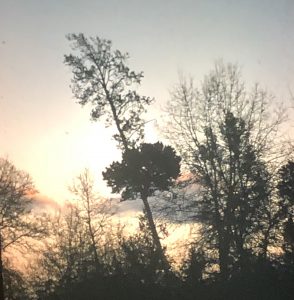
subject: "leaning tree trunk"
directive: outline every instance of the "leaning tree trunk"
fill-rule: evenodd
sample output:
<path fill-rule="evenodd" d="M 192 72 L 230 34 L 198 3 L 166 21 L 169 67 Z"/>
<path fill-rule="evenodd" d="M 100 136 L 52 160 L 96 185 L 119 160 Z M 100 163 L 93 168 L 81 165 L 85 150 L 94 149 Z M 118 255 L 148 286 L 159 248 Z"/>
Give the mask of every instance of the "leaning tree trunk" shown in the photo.
<path fill-rule="evenodd" d="M 148 199 L 147 193 L 143 192 L 141 192 L 141 196 L 144 206 L 149 227 L 150 227 L 151 232 L 154 244 L 161 260 L 163 269 L 167 274 L 170 270 L 170 265 L 163 250 L 160 240 L 153 217 L 151 209 L 149 204 Z"/>
<path fill-rule="evenodd" d="M 148 222 L 152 235 L 153 241 L 155 245 L 162 262 L 164 270 L 166 274 L 170 271 L 170 266 L 168 261 L 163 250 L 153 218 L 152 212 L 149 205 L 148 198 L 148 192 L 146 192 L 146 187 L 144 187 L 141 192 L 141 197 L 144 205 L 144 209 L 145 209 Z M 117 114 L 117 111 L 113 102 L 113 100 L 109 95 L 109 93 L 106 87 L 106 84 L 104 84 L 104 90 L 106 94 L 107 99 L 111 108 L 112 113 L 114 121 L 120 137 L 121 138 L 122 146 L 123 151 L 127 152 L 128 151 L 130 146 L 128 142 L 124 132 L 122 128 L 121 129 L 121 124 Z"/>
<path fill-rule="evenodd" d="M 143 188 L 141 192 L 141 197 L 144 205 L 144 209 L 145 209 L 149 227 L 150 227 L 152 238 L 162 262 L 165 272 L 168 273 L 170 269 L 170 265 L 163 250 L 154 221 L 151 209 L 148 200 L 148 192 L 146 192 L 146 188 Z M 125 152 L 129 151 L 129 146 L 125 135 L 123 131 L 120 126 L 120 123 L 117 116 L 115 108 L 112 101 L 110 100 L 108 95 L 108 100 L 113 114 L 114 120 L 122 142 L 123 148 Z"/>

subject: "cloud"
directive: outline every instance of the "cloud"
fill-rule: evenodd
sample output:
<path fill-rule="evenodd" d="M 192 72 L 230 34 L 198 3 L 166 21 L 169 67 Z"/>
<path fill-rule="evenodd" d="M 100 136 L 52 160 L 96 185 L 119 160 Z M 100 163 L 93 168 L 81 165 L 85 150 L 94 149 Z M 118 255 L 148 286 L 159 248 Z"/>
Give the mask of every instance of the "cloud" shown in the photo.
<path fill-rule="evenodd" d="M 142 212 L 142 201 L 139 199 L 135 200 L 126 200 L 119 203 L 118 206 L 117 214 L 121 216 L 132 216 L 136 215 L 141 212 Z"/>
<path fill-rule="evenodd" d="M 56 211 L 62 208 L 62 204 L 61 204 L 57 202 L 53 199 L 45 195 L 41 194 L 36 194 L 32 199 L 32 209 L 43 210 L 47 210 L 45 211 L 51 210 Z"/>

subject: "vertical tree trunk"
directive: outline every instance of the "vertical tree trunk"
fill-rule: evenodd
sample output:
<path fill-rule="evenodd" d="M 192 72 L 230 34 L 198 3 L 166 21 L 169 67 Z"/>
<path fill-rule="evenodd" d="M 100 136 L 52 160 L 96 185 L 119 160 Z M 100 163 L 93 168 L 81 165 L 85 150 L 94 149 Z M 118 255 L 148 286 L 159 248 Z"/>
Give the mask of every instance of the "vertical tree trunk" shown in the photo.
<path fill-rule="evenodd" d="M 99 270 L 99 259 L 96 245 L 95 240 L 95 238 L 91 224 L 91 220 L 89 218 L 88 222 L 89 232 L 92 245 L 93 257 L 94 255 L 95 269 L 97 273 Z"/>
<path fill-rule="evenodd" d="M 91 241 L 94 260 L 96 272 L 98 272 L 99 268 L 98 267 L 99 263 L 99 259 L 96 245 L 95 236 L 92 226 L 92 220 L 91 213 L 90 202 L 89 189 L 87 189 L 86 192 L 86 209 L 87 219 L 86 221 L 88 228 Z"/>
<path fill-rule="evenodd" d="M 228 262 L 229 256 L 229 242 L 224 233 L 220 234 L 219 235 L 219 244 L 218 249 L 219 255 L 219 259 L 220 273 L 222 280 L 227 280 L 229 276 Z"/>
<path fill-rule="evenodd" d="M 0 231 L 0 300 L 4 300 L 4 286 L 3 269 L 2 252 L 2 235 Z"/>

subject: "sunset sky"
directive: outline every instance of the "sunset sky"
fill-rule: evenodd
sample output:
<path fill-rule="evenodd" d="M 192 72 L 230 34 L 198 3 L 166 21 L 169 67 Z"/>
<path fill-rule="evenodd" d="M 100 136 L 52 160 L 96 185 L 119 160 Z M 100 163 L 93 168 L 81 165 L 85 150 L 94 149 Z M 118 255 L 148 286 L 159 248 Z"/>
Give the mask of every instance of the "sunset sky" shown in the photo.
<path fill-rule="evenodd" d="M 96 175 L 97 184 L 102 194 L 108 193 L 101 178 L 101 171 L 115 159 L 119 159 L 119 153 L 111 139 L 111 131 L 105 129 L 103 124 L 89 122 L 89 108 L 82 108 L 75 102 L 70 87 L 71 71 L 63 63 L 63 55 L 70 52 L 69 44 L 65 37 L 66 34 L 82 32 L 88 35 L 95 35 L 112 40 L 115 48 L 129 52 L 131 57 L 130 64 L 134 70 L 144 71 L 145 77 L 142 83 L 141 93 L 155 98 L 156 102 L 149 110 L 149 119 L 158 117 L 169 95 L 168 91 L 177 81 L 179 71 L 190 74 L 198 81 L 211 69 L 215 60 L 221 58 L 226 62 L 238 62 L 242 68 L 244 77 L 249 85 L 257 81 L 263 86 L 276 95 L 277 101 L 289 100 L 289 90 L 294 91 L 294 0 L 241 1 L 225 0 L 211 1 L 207 0 L 129 1 L 117 0 L 97 1 L 53 0 L 47 1 L 17 0 L 0 0 L 0 155 L 9 157 L 17 167 L 25 170 L 31 174 L 38 190 L 43 194 L 58 201 L 68 198 L 67 186 L 71 183 L 72 178 L 79 174 L 86 166 Z M 155 130 L 150 122 L 147 134 L 149 140 L 155 140 Z"/>

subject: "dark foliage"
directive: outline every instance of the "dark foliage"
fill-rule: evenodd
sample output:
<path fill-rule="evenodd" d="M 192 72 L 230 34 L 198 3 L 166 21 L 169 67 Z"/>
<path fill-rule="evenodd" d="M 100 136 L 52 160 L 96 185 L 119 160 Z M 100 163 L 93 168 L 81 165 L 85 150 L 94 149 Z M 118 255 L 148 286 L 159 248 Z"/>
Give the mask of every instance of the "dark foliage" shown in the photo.
<path fill-rule="evenodd" d="M 133 86 L 139 84 L 144 74 L 131 71 L 127 65 L 128 55 L 112 49 L 111 42 L 97 37 L 88 39 L 82 34 L 68 36 L 76 54 L 65 55 L 65 62 L 73 71 L 73 93 L 81 105 L 92 104 L 92 120 L 104 119 L 107 126 L 115 124 L 118 133 L 114 137 L 123 153 L 121 162 L 113 162 L 102 175 L 115 194 L 122 192 L 122 199 L 140 196 L 144 205 L 144 214 L 140 219 L 138 231 L 130 236 L 120 235 L 106 230 L 106 219 L 109 214 L 94 205 L 95 196 L 87 176 L 80 178 L 80 185 L 73 187 L 74 193 L 82 198 L 84 210 L 80 210 L 79 206 L 70 206 L 68 213 L 49 226 L 51 235 L 36 266 L 28 280 L 18 272 L 2 265 L 2 255 L 7 248 L 26 237 L 38 236 L 39 232 L 22 218 L 27 212 L 27 196 L 31 182 L 28 176 L 19 172 L 9 163 L 0 166 L 0 197 L 2 201 L 2 221 L 0 225 L 0 281 L 4 275 L 4 286 L 0 286 L 0 298 L 4 299 L 77 300 L 87 299 L 120 300 L 195 300 L 243 300 L 291 300 L 294 294 L 294 162 L 290 161 L 280 169 L 278 186 L 272 179 L 271 169 L 264 158 L 274 140 L 267 138 L 274 132 L 279 121 L 269 126 L 266 121 L 266 94 L 256 87 L 252 96 L 248 97 L 236 67 L 219 65 L 206 79 L 201 93 L 183 83 L 175 94 L 173 139 L 200 187 L 198 196 L 193 195 L 193 214 L 204 229 L 201 238 L 193 243 L 186 258 L 178 270 L 173 269 L 157 232 L 148 200 L 155 190 L 163 191 L 168 190 L 180 173 L 180 158 L 172 147 L 159 143 L 142 143 L 144 123 L 142 115 L 152 99 L 138 95 Z M 272 237 L 276 232 L 283 237 L 282 253 L 274 258 L 268 255 L 269 244 L 275 251 L 281 246 L 272 242 Z M 32 229 L 24 233 L 22 229 Z"/>
<path fill-rule="evenodd" d="M 256 234 L 261 234 L 267 225 L 264 221 L 264 216 L 269 205 L 269 176 L 263 161 L 257 156 L 257 151 L 250 140 L 250 131 L 242 118 L 235 117 L 231 112 L 227 112 L 223 122 L 219 124 L 218 128 L 204 127 L 205 140 L 200 143 L 194 153 L 195 159 L 193 166 L 193 172 L 195 173 L 202 190 L 201 196 L 195 204 L 197 219 L 205 226 L 207 241 L 210 247 L 214 247 L 218 250 L 220 270 L 225 279 L 229 277 L 229 269 L 243 268 L 254 251 L 254 242 Z"/>
<path fill-rule="evenodd" d="M 287 271 L 294 276 L 294 225 L 293 221 L 294 209 L 294 161 L 288 161 L 288 163 L 280 168 L 279 173 L 280 178 L 278 184 L 278 189 L 281 199 L 279 203 L 281 216 L 284 220 L 283 229 L 283 239 L 284 237 L 283 246 L 284 254 L 283 256 L 284 262 L 287 267 Z"/>
<path fill-rule="evenodd" d="M 118 50 L 113 50 L 111 41 L 95 37 L 87 38 L 82 34 L 71 34 L 67 37 L 72 43 L 72 48 L 76 54 L 65 55 L 65 63 L 72 68 L 73 76 L 73 93 L 81 105 L 90 103 L 93 108 L 91 114 L 93 120 L 104 119 L 106 126 L 115 125 L 117 132 L 113 137 L 118 143 L 119 148 L 125 153 L 125 162 L 128 163 L 130 153 L 139 144 L 143 141 L 144 135 L 144 127 L 145 123 L 142 116 L 145 111 L 147 106 L 152 102 L 151 98 L 139 95 L 135 88 L 140 84 L 143 77 L 143 72 L 138 73 L 131 71 L 127 65 L 127 61 L 129 57 L 128 53 L 122 53 Z M 153 238 L 156 242 L 157 247 L 162 256 L 164 255 L 151 210 L 147 198 L 150 187 L 147 183 L 138 191 L 137 182 L 134 178 L 125 187 L 123 198 L 129 197 L 132 192 L 140 192 L 152 231 Z M 124 164 L 114 163 L 105 173 L 105 179 L 109 181 L 111 186 L 120 184 L 127 178 L 120 178 L 124 172 Z M 138 175 L 138 170 L 135 162 L 131 162 L 131 174 Z M 164 178 L 155 178 L 152 173 L 152 177 L 153 183 L 156 179 L 158 186 L 164 185 Z M 164 257 L 166 268 L 168 270 L 168 265 L 167 261 Z M 120 190 L 117 185 L 114 190 Z M 112 183 L 116 178 L 117 184 Z M 158 173 L 156 177 L 161 177 Z"/>
<path fill-rule="evenodd" d="M 294 201 L 294 163 L 293 161 L 289 161 L 286 165 L 282 166 L 280 170 L 279 171 L 279 175 L 280 179 L 278 184 L 278 188 L 281 199 L 281 200 L 280 204 L 282 209 L 283 214 L 286 218 L 290 213 L 291 216 L 291 209 L 293 215 Z"/>
<path fill-rule="evenodd" d="M 106 126 L 115 125 L 118 131 L 114 138 L 124 150 L 134 145 L 144 137 L 144 121 L 141 116 L 145 112 L 146 106 L 153 102 L 151 98 L 139 95 L 135 89 L 135 86 L 139 85 L 143 77 L 143 72 L 136 72 L 129 69 L 127 62 L 130 54 L 112 49 L 112 41 L 96 37 L 87 38 L 83 33 L 78 34 L 68 34 L 68 40 L 72 43 L 72 47 L 74 54 L 65 55 L 65 64 L 71 67 L 73 75 L 72 82 L 73 83 L 72 90 L 80 105 L 90 104 L 92 107 L 91 117 L 94 121 L 104 119 Z"/>
<path fill-rule="evenodd" d="M 131 275 L 136 278 L 143 283 L 150 285 L 154 283 L 158 283 L 163 279 L 164 271 L 162 267 L 161 258 L 157 250 L 152 237 L 152 233 L 147 220 L 146 215 L 142 215 L 139 220 L 139 232 L 136 234 L 128 238 L 122 240 L 120 245 L 121 249 L 121 259 L 122 257 L 120 272 L 117 272 L 126 276 Z"/>
<path fill-rule="evenodd" d="M 94 270 L 86 274 L 82 274 L 73 280 L 57 285 L 50 291 L 46 291 L 40 294 L 40 298 L 45 300 L 62 299 L 71 299 L 75 300 L 90 299 L 103 299 L 107 300 L 122 299 L 172 299 L 174 289 L 172 285 L 164 275 L 161 262 L 161 257 L 159 256 L 153 241 L 152 234 L 145 216 L 140 217 L 139 232 L 129 237 L 119 241 L 119 248 L 115 250 L 115 256 L 108 266 L 104 265 L 103 272 L 98 272 Z M 176 277 L 173 277 L 173 282 L 176 282 Z"/>
<path fill-rule="evenodd" d="M 122 272 L 102 275 L 94 273 L 82 280 L 74 282 L 67 286 L 57 289 L 49 295 L 39 299 L 46 300 L 68 299 L 75 300 L 91 299 L 116 300 L 135 300 L 139 299 L 148 300 L 193 300 L 197 299 L 206 300 L 288 300 L 293 299 L 294 287 L 293 283 L 294 277 L 285 272 L 282 266 L 273 266 L 269 261 L 265 262 L 256 261 L 255 263 L 248 266 L 247 270 L 234 275 L 228 280 L 213 280 L 206 279 L 199 281 L 195 277 L 195 281 L 188 281 L 179 277 L 175 277 L 171 280 L 167 281 L 163 284 L 157 281 L 144 281 L 141 273 L 139 277 L 129 269 L 127 273 Z"/>
<path fill-rule="evenodd" d="M 27 300 L 31 299 L 31 297 L 28 283 L 27 282 L 22 274 L 8 265 L 4 269 L 3 273 L 4 279 L 4 283 L 5 299 L 14 300 Z"/>
<path fill-rule="evenodd" d="M 158 142 L 154 144 L 144 143 L 139 147 L 128 151 L 123 154 L 122 162 L 113 162 L 109 168 L 103 173 L 104 180 L 107 181 L 108 186 L 112 187 L 113 193 L 118 193 L 124 190 L 123 195 L 123 199 L 127 199 L 132 193 L 143 193 L 149 197 L 155 189 L 162 190 L 166 190 L 178 176 L 180 172 L 180 158 L 170 146 L 164 146 L 162 143 Z"/>
<path fill-rule="evenodd" d="M 180 157 L 177 156 L 173 148 L 169 146 L 164 146 L 162 143 L 158 142 L 154 144 L 144 143 L 137 148 L 129 149 L 123 153 L 122 162 L 113 162 L 109 168 L 103 173 L 104 180 L 107 181 L 108 186 L 112 187 L 114 193 L 122 192 L 122 199 L 127 199 L 134 196 L 139 195 L 143 202 L 146 215 L 153 238 L 153 241 L 166 273 L 169 273 L 170 265 L 166 257 L 162 246 L 148 201 L 148 197 L 155 189 L 162 190 L 166 190 L 178 176 L 180 172 Z"/>

